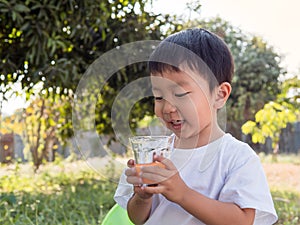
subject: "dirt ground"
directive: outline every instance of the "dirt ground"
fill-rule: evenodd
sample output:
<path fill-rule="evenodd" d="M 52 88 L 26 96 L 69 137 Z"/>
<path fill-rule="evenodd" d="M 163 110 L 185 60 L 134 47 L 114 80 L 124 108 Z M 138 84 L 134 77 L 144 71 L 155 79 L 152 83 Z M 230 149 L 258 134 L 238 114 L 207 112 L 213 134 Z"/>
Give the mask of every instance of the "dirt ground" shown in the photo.
<path fill-rule="evenodd" d="M 269 186 L 273 189 L 285 190 L 290 191 L 295 191 L 299 193 L 300 193 L 300 165 L 293 164 L 289 163 L 263 163 L 263 165 L 269 184 Z"/>

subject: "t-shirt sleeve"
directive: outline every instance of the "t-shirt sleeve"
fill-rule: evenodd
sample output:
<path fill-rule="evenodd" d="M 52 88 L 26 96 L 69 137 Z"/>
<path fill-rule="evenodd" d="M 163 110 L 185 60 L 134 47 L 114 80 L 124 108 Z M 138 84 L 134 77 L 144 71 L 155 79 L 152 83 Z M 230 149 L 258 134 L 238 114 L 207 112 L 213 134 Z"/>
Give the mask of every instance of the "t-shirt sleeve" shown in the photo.
<path fill-rule="evenodd" d="M 230 169 L 225 179 L 225 184 L 222 189 L 219 196 L 219 200 L 225 202 L 233 202 L 238 205 L 242 208 L 254 208 L 256 212 L 254 225 L 267 225 L 274 224 L 277 220 L 277 216 L 266 178 L 261 164 L 259 158 L 256 154 L 252 154 L 244 160 L 239 164 Z"/>
<path fill-rule="evenodd" d="M 120 178 L 119 183 L 114 196 L 114 199 L 121 207 L 125 209 L 127 208 L 127 204 L 130 198 L 132 197 L 133 193 L 133 186 L 126 181 L 126 176 L 124 172 L 123 172 Z"/>

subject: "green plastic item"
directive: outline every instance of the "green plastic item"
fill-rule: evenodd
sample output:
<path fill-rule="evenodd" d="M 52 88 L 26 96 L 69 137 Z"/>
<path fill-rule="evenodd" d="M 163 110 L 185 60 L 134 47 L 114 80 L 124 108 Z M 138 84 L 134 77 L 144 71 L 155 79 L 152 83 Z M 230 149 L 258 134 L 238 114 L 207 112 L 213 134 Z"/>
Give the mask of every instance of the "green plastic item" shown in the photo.
<path fill-rule="evenodd" d="M 134 225 L 130 220 L 127 214 L 127 211 L 117 204 L 115 204 L 109 211 L 107 215 L 105 217 L 101 225 Z"/>

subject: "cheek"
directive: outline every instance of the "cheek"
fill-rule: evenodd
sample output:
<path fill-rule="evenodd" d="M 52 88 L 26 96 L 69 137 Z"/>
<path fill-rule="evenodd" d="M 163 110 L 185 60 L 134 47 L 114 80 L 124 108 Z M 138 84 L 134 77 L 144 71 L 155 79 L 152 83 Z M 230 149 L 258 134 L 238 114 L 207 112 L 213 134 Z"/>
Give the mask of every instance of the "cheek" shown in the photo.
<path fill-rule="evenodd" d="M 211 119 L 212 115 L 212 111 L 210 106 L 207 102 L 203 102 L 203 104 L 199 105 L 198 104 L 198 108 L 197 112 L 199 120 L 205 123 L 205 122 L 209 122 Z"/>
<path fill-rule="evenodd" d="M 186 99 L 183 101 L 179 101 L 181 102 L 177 103 L 178 110 L 184 114 L 185 116 L 193 118 L 194 117 L 197 115 L 198 107 L 199 107 L 198 104 L 197 100 L 195 101 L 196 100 L 189 98 L 191 99 Z"/>
<path fill-rule="evenodd" d="M 197 98 L 198 99 L 193 99 L 189 101 L 189 104 L 186 104 L 181 107 L 183 112 L 185 112 L 185 116 L 196 123 L 199 123 L 203 118 L 204 120 L 210 117 L 211 113 L 211 112 L 207 99 Z"/>
<path fill-rule="evenodd" d="M 154 112 L 157 117 L 162 117 L 162 109 L 160 105 L 161 104 L 155 103 L 154 106 Z"/>

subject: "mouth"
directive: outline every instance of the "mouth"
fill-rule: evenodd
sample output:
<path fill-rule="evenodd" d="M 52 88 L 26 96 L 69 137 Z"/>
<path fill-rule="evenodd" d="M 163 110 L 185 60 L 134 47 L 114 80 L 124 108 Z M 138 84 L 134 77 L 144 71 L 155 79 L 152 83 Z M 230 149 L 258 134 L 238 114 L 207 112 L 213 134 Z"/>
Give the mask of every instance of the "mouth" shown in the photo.
<path fill-rule="evenodd" d="M 169 122 L 171 126 L 174 130 L 181 130 L 182 127 L 184 123 L 184 120 L 173 120 Z"/>

